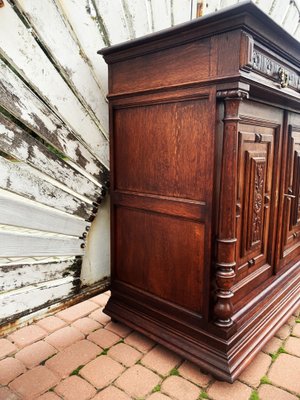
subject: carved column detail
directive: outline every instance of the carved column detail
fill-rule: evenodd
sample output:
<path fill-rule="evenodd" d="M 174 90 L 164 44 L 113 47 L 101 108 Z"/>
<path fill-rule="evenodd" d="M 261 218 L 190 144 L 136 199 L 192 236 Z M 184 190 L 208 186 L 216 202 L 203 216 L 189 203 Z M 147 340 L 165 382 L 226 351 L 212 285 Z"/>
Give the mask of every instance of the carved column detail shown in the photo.
<path fill-rule="evenodd" d="M 214 314 L 216 319 L 215 324 L 221 327 L 230 327 L 233 323 L 231 318 L 233 313 L 232 299 L 233 295 L 231 289 L 234 283 L 235 278 L 236 254 L 236 210 L 237 188 L 237 163 L 238 141 L 239 105 L 241 100 L 248 97 L 248 93 L 241 90 L 229 90 L 216 93 L 218 97 L 224 97 L 225 106 L 224 119 L 223 145 L 221 171 L 219 206 L 219 216 L 217 232 L 216 267 L 215 277 L 216 287 L 216 303 L 214 309 Z"/>

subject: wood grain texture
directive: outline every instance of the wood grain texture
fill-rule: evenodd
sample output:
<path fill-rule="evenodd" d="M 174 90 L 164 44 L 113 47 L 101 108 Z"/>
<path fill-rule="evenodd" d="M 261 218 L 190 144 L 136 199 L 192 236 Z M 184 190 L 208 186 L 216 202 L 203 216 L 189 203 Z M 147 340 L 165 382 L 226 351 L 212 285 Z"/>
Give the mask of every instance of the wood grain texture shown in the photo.
<path fill-rule="evenodd" d="M 145 193 L 203 201 L 208 201 L 210 171 L 205 167 L 210 163 L 209 156 L 213 138 L 205 134 L 208 122 L 207 118 L 197 119 L 197 115 L 204 114 L 204 110 L 209 107 L 209 101 L 200 97 L 199 100 L 184 101 L 162 104 L 157 104 L 120 109 L 116 109 L 114 113 L 114 149 L 113 158 L 116 170 L 114 181 L 114 189 Z M 202 154 L 193 154 L 193 149 L 202 147 Z M 185 160 L 189 154 L 189 160 Z"/>
<path fill-rule="evenodd" d="M 204 262 L 204 239 L 205 231 L 204 224 L 182 220 L 172 217 L 158 215 L 158 214 L 118 207 L 114 217 L 116 229 L 115 234 L 115 254 L 114 279 L 129 283 L 134 286 L 168 301 L 201 314 L 202 308 L 202 290 L 204 282 L 203 276 Z"/>
<path fill-rule="evenodd" d="M 135 83 L 134 90 L 139 90 L 157 88 L 184 83 L 188 83 L 207 78 L 209 74 L 209 58 L 210 44 L 209 40 L 205 39 L 201 41 L 178 46 L 176 53 L 171 49 L 167 49 L 156 53 L 134 58 L 114 64 L 112 66 L 110 70 L 112 81 L 112 85 L 110 92 L 119 93 L 132 91 L 131 80 L 134 78 Z M 201 68 L 197 67 L 201 62 Z M 151 74 L 151 80 L 148 78 Z M 168 64 L 168 68 L 164 67 Z"/>

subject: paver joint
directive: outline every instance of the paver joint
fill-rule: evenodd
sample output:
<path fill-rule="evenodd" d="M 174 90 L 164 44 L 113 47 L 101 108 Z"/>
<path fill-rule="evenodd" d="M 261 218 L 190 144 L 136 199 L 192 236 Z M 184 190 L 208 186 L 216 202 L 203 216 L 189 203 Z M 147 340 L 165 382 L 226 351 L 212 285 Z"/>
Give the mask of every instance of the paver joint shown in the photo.
<path fill-rule="evenodd" d="M 283 326 L 265 346 L 234 384 L 220 382 L 202 371 L 194 364 L 181 358 L 176 354 L 123 324 L 112 322 L 108 316 L 103 313 L 103 308 L 108 300 L 110 292 L 106 292 L 62 311 L 53 316 L 42 318 L 37 322 L 15 331 L 0 341 L 0 400 L 92 400 L 197 400 L 205 398 L 212 400 L 299 400 L 300 396 L 300 309 L 296 310 Z"/>

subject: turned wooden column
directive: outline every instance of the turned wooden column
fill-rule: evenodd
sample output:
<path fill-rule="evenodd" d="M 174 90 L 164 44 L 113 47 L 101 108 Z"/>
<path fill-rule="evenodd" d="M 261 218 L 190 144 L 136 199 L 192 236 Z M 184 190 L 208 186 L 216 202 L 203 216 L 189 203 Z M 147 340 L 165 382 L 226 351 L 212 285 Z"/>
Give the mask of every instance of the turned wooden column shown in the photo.
<path fill-rule="evenodd" d="M 236 263 L 236 211 L 237 189 L 237 163 L 238 141 L 239 107 L 241 100 L 248 97 L 248 93 L 241 90 L 233 90 L 217 92 L 217 96 L 224 99 L 225 106 L 224 117 L 223 147 L 222 156 L 219 205 L 219 213 L 216 246 L 216 264 L 215 281 L 217 286 L 216 293 L 216 303 L 214 308 L 215 324 L 221 327 L 228 327 L 232 325 L 232 319 L 233 309 L 232 302 L 233 292 L 231 291 L 236 275 L 235 271 Z"/>

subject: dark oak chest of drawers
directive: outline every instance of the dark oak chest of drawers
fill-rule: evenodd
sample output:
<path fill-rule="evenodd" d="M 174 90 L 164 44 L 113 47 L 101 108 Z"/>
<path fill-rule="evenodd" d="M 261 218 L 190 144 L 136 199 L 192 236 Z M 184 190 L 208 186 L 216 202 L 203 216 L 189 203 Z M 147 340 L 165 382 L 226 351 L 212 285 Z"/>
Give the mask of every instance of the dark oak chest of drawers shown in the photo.
<path fill-rule="evenodd" d="M 233 381 L 299 304 L 300 282 L 300 44 L 273 22 L 252 3 L 243 4 L 171 29 L 101 51 L 109 66 L 109 87 L 111 150 L 112 295 L 105 311 L 115 319 L 126 323 L 196 363 L 202 368 L 227 381 Z"/>

